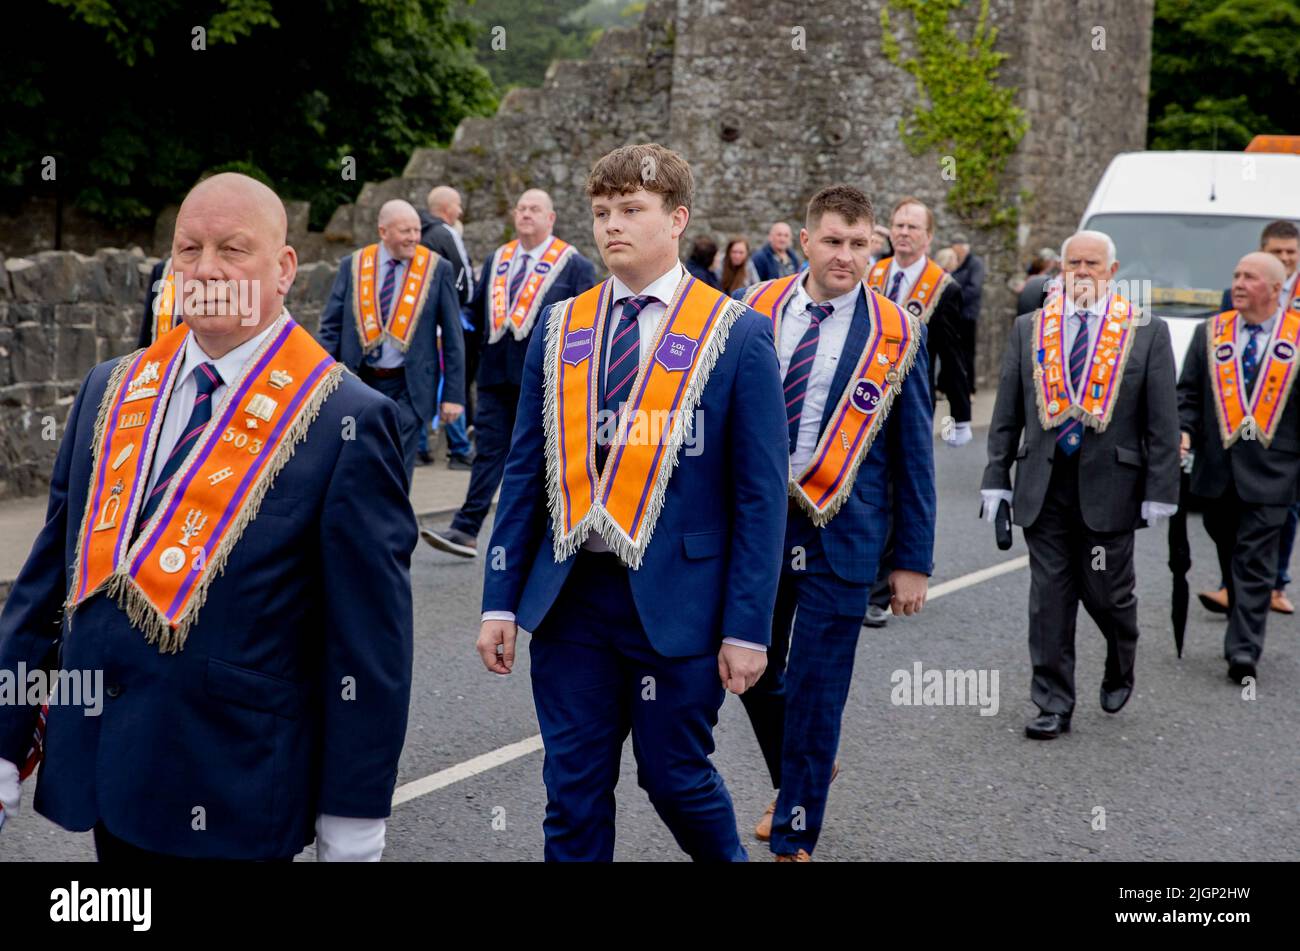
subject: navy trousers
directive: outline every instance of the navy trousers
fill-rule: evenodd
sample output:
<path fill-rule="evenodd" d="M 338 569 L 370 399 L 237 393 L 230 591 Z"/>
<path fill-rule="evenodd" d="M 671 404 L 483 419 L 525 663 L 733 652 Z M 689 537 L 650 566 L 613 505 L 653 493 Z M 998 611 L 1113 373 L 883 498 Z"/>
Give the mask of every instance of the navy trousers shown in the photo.
<path fill-rule="evenodd" d="M 791 508 L 787 524 L 787 558 L 779 581 L 767 670 L 756 686 L 741 696 L 778 793 L 770 846 L 775 854 L 793 854 L 801 848 L 812 854 L 822 826 L 862 620 L 871 585 L 846 581 L 834 574 L 824 554 L 820 532 L 799 509 Z M 804 559 L 796 562 L 789 552 L 796 546 L 803 548 Z"/>
<path fill-rule="evenodd" d="M 453 518 L 452 528 L 473 536 L 478 535 L 502 479 L 514 427 L 520 388 L 507 384 L 480 388 L 477 400 L 476 437 L 477 453 L 474 459 L 465 502 Z M 541 407 L 533 407 L 532 411 L 541 413 Z"/>
<path fill-rule="evenodd" d="M 544 828 L 546 861 L 611 861 L 615 839 L 615 792 L 624 740 L 631 732 L 639 783 L 682 849 L 696 861 L 745 861 L 747 856 L 738 836 L 732 799 L 709 758 L 715 748 L 712 733 L 724 695 L 715 653 L 672 659 L 658 654 L 647 639 L 632 598 L 627 568 L 613 555 L 581 551 L 559 596 L 530 642 L 533 695 L 545 749 L 543 776 L 548 799 Z"/>
<path fill-rule="evenodd" d="M 371 387 L 394 401 L 397 405 L 399 412 L 399 432 L 408 488 L 412 481 L 421 429 L 428 426 L 429 421 L 421 419 L 411 400 L 404 375 L 380 378 L 363 366 L 358 376 Z"/>

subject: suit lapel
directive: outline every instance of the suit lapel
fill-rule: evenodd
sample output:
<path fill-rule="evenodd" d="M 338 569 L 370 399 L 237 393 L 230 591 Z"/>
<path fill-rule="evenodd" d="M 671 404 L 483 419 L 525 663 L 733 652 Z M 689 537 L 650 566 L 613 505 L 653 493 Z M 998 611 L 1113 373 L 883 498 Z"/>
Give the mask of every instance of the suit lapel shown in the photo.
<path fill-rule="evenodd" d="M 860 354 L 869 335 L 870 329 L 869 311 L 864 290 L 859 289 L 856 305 L 832 383 L 828 392 L 822 420 L 819 429 L 819 441 L 839 403 L 840 397 L 851 382 L 851 377 L 856 368 L 856 359 L 845 359 L 845 355 Z"/>

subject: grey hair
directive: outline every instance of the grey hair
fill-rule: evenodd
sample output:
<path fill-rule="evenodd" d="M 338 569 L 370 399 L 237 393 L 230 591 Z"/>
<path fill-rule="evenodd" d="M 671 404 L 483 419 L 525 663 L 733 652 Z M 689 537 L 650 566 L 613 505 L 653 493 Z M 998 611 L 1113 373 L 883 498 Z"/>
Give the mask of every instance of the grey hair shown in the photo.
<path fill-rule="evenodd" d="M 1063 267 L 1066 260 L 1066 250 L 1070 242 L 1078 237 L 1090 238 L 1101 241 L 1106 245 L 1107 256 L 1104 266 L 1108 267 L 1116 261 L 1116 247 L 1112 238 L 1106 233 L 1094 230 L 1080 230 L 1066 238 L 1063 242 L 1060 249 L 1060 259 Z"/>

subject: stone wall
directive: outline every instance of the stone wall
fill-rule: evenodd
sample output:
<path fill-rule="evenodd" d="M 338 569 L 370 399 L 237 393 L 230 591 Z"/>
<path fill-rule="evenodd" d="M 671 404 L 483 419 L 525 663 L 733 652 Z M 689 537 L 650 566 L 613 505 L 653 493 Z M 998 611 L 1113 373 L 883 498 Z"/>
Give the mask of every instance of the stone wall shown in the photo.
<path fill-rule="evenodd" d="M 83 378 L 97 363 L 136 350 L 149 273 L 156 261 L 135 250 L 101 249 L 92 256 L 69 251 L 47 251 L 28 258 L 0 258 L 0 498 L 44 493 L 63 432 L 64 422 Z M 300 323 L 315 332 L 337 265 L 314 263 L 301 266 L 287 305 Z"/>
<path fill-rule="evenodd" d="M 374 240 L 378 208 L 388 198 L 403 197 L 421 207 L 431 186 L 447 182 L 463 193 L 466 241 L 477 262 L 512 233 L 509 210 L 524 187 L 541 187 L 553 194 L 558 232 L 595 260 L 583 183 L 592 163 L 610 148 L 633 141 L 657 140 L 682 152 L 696 171 L 697 195 L 685 244 L 699 232 L 745 235 L 760 243 L 773 219 L 799 224 L 807 201 L 819 188 L 838 179 L 857 184 L 871 196 L 883 218 L 899 196 L 917 194 L 937 211 L 936 249 L 963 228 L 943 208 L 947 189 L 938 155 L 912 156 L 897 133 L 917 94 L 913 79 L 881 53 L 880 1 L 809 0 L 795 8 L 752 0 L 650 0 L 637 27 L 608 29 L 587 62 L 555 62 L 540 89 L 515 89 L 492 118 L 462 121 L 449 148 L 417 150 L 400 177 L 364 186 L 356 204 L 339 208 L 326 235 L 335 249 Z M 973 233 L 974 247 L 989 266 L 978 346 L 979 377 L 994 377 L 1015 301 L 1008 284 L 1035 248 L 1058 245 L 1075 226 L 1108 161 L 1117 152 L 1144 148 L 1154 0 L 1079 0 L 991 0 L 989 22 L 999 30 L 997 48 L 1008 54 L 1001 81 L 1016 87 L 1030 127 L 1007 171 L 1007 194 L 1027 196 L 1014 248 L 1006 249 L 994 235 Z M 953 19 L 964 35 L 970 35 L 980 3 L 971 0 Z M 792 28 L 806 30 L 805 50 L 792 49 Z M 1097 26 L 1105 30 L 1105 50 L 1094 49 Z"/>

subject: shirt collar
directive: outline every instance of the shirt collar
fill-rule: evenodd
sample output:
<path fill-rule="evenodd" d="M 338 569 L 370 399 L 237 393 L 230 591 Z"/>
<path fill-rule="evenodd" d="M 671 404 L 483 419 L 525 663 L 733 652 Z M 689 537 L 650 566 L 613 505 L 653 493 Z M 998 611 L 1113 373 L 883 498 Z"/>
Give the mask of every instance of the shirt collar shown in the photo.
<path fill-rule="evenodd" d="M 535 262 L 543 255 L 553 239 L 553 235 L 548 237 L 538 244 L 530 248 L 525 248 L 520 241 L 519 253 L 529 255 L 531 262 Z"/>
<path fill-rule="evenodd" d="M 833 309 L 832 318 L 847 311 L 851 314 L 856 305 L 857 296 L 861 291 L 860 286 L 856 286 L 844 294 L 821 303 L 830 304 Z M 798 293 L 794 296 L 797 303 L 797 310 L 801 313 L 806 311 L 807 304 L 813 302 L 806 285 L 807 279 L 807 272 L 798 280 Z"/>
<path fill-rule="evenodd" d="M 1271 336 L 1274 325 L 1276 323 L 1277 315 L 1275 311 L 1269 318 L 1258 325 L 1262 328 L 1262 331 L 1265 336 Z M 1246 332 L 1247 321 L 1238 313 L 1238 319 L 1242 332 Z"/>
<path fill-rule="evenodd" d="M 910 285 L 914 285 L 919 277 L 928 260 L 928 255 L 923 255 L 911 264 L 905 267 L 899 264 L 897 257 L 891 258 L 891 265 L 887 280 L 892 283 L 894 274 L 900 271 L 904 274 L 906 282 Z"/>
<path fill-rule="evenodd" d="M 388 250 L 386 245 L 381 241 L 379 244 L 379 252 L 378 269 L 381 279 L 390 260 L 395 260 Z M 400 266 L 399 270 L 404 269 L 409 262 L 405 261 L 399 261 Z"/>
<path fill-rule="evenodd" d="M 1109 308 L 1109 298 L 1095 302 L 1087 311 L 1090 315 L 1097 316 L 1107 313 Z M 1076 305 L 1073 299 L 1067 297 L 1065 301 L 1064 312 L 1065 319 L 1069 319 L 1075 316 L 1082 311 Z"/>
<path fill-rule="evenodd" d="M 177 377 L 177 385 L 184 382 L 201 363 L 209 362 L 213 364 L 222 380 L 222 385 L 228 385 L 238 378 L 244 367 L 274 327 L 276 321 L 272 321 L 251 339 L 241 344 L 220 358 L 214 359 L 205 353 L 192 332 L 186 335 L 183 362 Z"/>
<path fill-rule="evenodd" d="M 647 296 L 653 298 L 666 305 L 672 298 L 683 276 L 683 267 L 679 261 L 674 263 L 671 269 L 649 284 L 641 291 L 639 296 Z M 628 297 L 637 296 L 616 276 L 612 276 L 612 301 L 616 303 Z"/>

